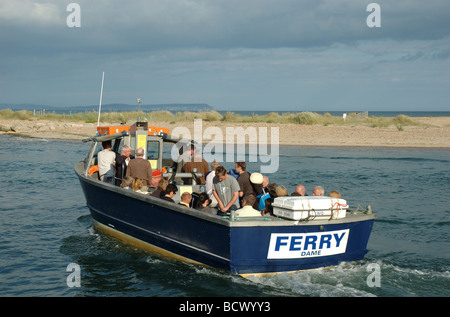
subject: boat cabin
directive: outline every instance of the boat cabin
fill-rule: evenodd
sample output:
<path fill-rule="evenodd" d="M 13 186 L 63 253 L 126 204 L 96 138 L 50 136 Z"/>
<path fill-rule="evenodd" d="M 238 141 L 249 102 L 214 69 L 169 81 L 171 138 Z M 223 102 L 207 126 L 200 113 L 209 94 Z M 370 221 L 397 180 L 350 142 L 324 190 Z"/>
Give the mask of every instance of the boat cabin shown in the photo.
<path fill-rule="evenodd" d="M 103 149 L 102 142 L 108 141 L 112 141 L 112 146 L 111 150 L 120 155 L 121 148 L 125 145 L 129 146 L 131 150 L 131 156 L 135 155 L 136 149 L 141 148 L 145 149 L 145 157 L 151 164 L 153 175 L 158 174 L 169 180 L 169 183 L 175 183 L 179 190 L 174 200 L 179 200 L 180 190 L 187 191 L 191 193 L 195 191 L 205 191 L 205 186 L 199 184 L 198 178 L 204 176 L 200 172 L 186 173 L 182 172 L 182 167 L 184 163 L 181 159 L 183 154 L 196 142 L 192 140 L 175 138 L 170 137 L 168 128 L 149 127 L 147 122 L 137 122 L 130 126 L 119 126 L 97 127 L 98 136 L 83 140 L 83 142 L 92 142 L 88 155 L 85 160 L 85 175 L 98 178 L 97 165 L 97 153 Z M 153 187 L 148 190 L 152 191 L 156 188 Z"/>

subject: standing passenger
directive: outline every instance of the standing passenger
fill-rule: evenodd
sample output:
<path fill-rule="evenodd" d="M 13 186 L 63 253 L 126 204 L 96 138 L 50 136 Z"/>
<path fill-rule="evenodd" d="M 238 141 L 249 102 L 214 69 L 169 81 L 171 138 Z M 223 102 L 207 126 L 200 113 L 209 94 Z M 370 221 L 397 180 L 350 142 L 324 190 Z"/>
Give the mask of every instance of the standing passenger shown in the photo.
<path fill-rule="evenodd" d="M 206 179 L 206 175 L 209 171 L 209 167 L 207 162 L 203 159 L 200 151 L 195 151 L 193 159 L 192 157 L 188 162 L 184 164 L 182 168 L 184 172 L 191 173 L 192 173 L 194 168 L 196 168 L 198 173 L 202 173 L 204 175 L 200 177 L 199 178 L 200 182 L 203 186 L 206 182 L 205 177 Z"/>
<path fill-rule="evenodd" d="M 100 180 L 114 185 L 114 176 L 115 172 L 114 168 L 116 155 L 111 149 L 111 141 L 102 141 L 103 150 L 99 152 L 97 156 L 98 160 L 98 166 L 99 170 Z"/>
<path fill-rule="evenodd" d="M 144 159 L 145 151 L 143 148 L 138 148 L 136 151 L 136 158 L 130 161 L 126 173 L 127 176 L 131 176 L 135 178 L 141 178 L 143 181 L 143 186 L 150 186 L 152 177 L 152 170 L 150 162 L 148 160 Z"/>
<path fill-rule="evenodd" d="M 246 163 L 243 161 L 239 161 L 235 163 L 235 170 L 239 175 L 237 179 L 240 189 L 239 196 L 242 198 L 253 193 L 253 189 L 252 185 L 250 181 L 250 173 L 246 171 Z"/>
<path fill-rule="evenodd" d="M 206 191 L 208 195 L 212 195 L 213 184 L 213 180 L 215 176 L 215 171 L 218 166 L 220 166 L 220 164 L 216 161 L 215 161 L 211 163 L 211 170 L 206 176 Z"/>
<path fill-rule="evenodd" d="M 121 154 L 115 157 L 115 182 L 116 186 L 120 186 L 121 183 L 126 174 L 126 170 L 131 159 L 130 155 L 131 153 L 129 146 L 125 145 L 122 147 Z"/>
<path fill-rule="evenodd" d="M 216 176 L 213 181 L 213 194 L 218 203 L 219 212 L 216 214 L 221 215 L 225 215 L 226 212 L 232 210 L 236 210 L 240 207 L 238 202 L 240 188 L 238 183 L 235 178 L 229 175 L 226 170 L 223 166 L 218 166 L 215 172 Z"/>
<path fill-rule="evenodd" d="M 211 163 L 211 170 L 206 176 L 206 193 L 208 194 L 210 201 L 211 208 L 212 207 L 216 207 L 217 205 L 217 201 L 214 196 L 212 192 L 213 188 L 213 181 L 215 177 L 215 171 L 218 166 L 220 166 L 220 164 L 216 161 L 215 161 Z"/>
<path fill-rule="evenodd" d="M 265 194 L 263 190 L 263 186 L 264 178 L 262 174 L 258 172 L 255 172 L 250 175 L 250 181 L 253 191 L 253 193 L 257 199 L 253 206 L 253 208 L 259 210 L 259 205 L 260 201 L 266 199 L 264 198 L 263 198 Z M 268 192 L 266 198 L 269 196 Z M 260 205 L 264 206 L 263 204 Z M 264 208 L 263 206 L 262 209 Z"/>

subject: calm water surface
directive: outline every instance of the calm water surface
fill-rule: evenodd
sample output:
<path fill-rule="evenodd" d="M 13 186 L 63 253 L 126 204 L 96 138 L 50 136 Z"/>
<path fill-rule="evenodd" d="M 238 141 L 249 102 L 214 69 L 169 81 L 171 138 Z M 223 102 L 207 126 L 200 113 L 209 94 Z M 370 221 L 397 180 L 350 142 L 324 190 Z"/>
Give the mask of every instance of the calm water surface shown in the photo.
<path fill-rule="evenodd" d="M 73 170 L 74 164 L 85 156 L 89 146 L 80 142 L 23 138 L 0 135 L 0 158 L 4 165 L 1 172 L 0 209 L 0 296 L 162 296 L 166 297 L 189 296 L 197 297 L 208 296 L 230 297 L 263 296 L 450 296 L 450 150 L 436 149 L 338 148 L 312 147 L 281 147 L 280 168 L 277 174 L 270 175 L 270 180 L 285 185 L 290 192 L 300 183 L 305 184 L 310 194 L 315 185 L 323 185 L 326 191 L 338 189 L 353 207 L 370 205 L 378 215 L 368 246 L 369 251 L 364 260 L 354 263 L 345 263 L 333 269 L 302 272 L 248 280 L 223 272 L 161 258 L 153 254 L 128 246 L 95 231 L 78 181 Z M 81 269 L 81 287 L 68 288 L 66 280 L 70 273 L 65 271 L 69 263 L 77 263 Z M 376 264 L 380 267 L 381 287 L 368 287 L 368 264 Z M 259 166 L 255 163 L 249 166 L 249 171 L 255 171 Z"/>

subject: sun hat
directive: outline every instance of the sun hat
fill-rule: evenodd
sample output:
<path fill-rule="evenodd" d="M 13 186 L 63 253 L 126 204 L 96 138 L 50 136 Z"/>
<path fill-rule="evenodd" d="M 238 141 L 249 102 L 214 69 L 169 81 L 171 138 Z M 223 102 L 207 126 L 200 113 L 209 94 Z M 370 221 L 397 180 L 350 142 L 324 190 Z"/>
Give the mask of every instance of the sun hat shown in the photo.
<path fill-rule="evenodd" d="M 250 177 L 250 181 L 254 184 L 262 184 L 263 182 L 263 175 L 261 173 L 255 172 L 256 173 L 252 173 Z"/>

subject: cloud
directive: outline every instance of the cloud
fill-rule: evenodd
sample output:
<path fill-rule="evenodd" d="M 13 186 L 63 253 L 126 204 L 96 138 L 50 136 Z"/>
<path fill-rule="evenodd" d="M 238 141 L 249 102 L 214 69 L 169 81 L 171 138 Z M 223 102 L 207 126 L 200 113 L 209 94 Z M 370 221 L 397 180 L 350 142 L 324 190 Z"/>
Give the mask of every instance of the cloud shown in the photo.
<path fill-rule="evenodd" d="M 145 49 L 192 47 L 223 48 L 238 48 L 310 47 L 329 46 L 336 43 L 350 44 L 363 40 L 393 39 L 398 40 L 437 39 L 447 36 L 450 22 L 446 15 L 449 6 L 445 0 L 432 0 L 425 6 L 418 0 L 380 1 L 382 28 L 367 28 L 366 19 L 369 13 L 366 9 L 368 3 L 351 0 L 334 0 L 312 1 L 284 0 L 170 0 L 131 1 L 125 5 L 116 0 L 109 1 L 86 1 L 80 2 L 83 12 L 83 19 L 86 27 L 102 33 L 115 32 L 117 40 L 127 44 L 134 42 L 136 48 Z"/>
<path fill-rule="evenodd" d="M 448 68 L 450 53 L 450 20 L 447 16 L 449 0 L 432 0 L 425 3 L 419 0 L 375 1 L 381 6 L 381 28 L 369 28 L 366 24 L 368 1 L 340 0 L 141 0 L 66 0 L 1 0 L 0 5 L 0 85 L 0 96 L 11 99 L 26 95 L 30 102 L 46 102 L 33 99 L 38 97 L 57 103 L 64 99 L 73 103 L 95 103 L 101 71 L 106 71 L 105 102 L 134 102 L 137 95 L 149 102 L 204 102 L 214 104 L 239 105 L 256 103 L 264 108 L 278 101 L 291 107 L 332 103 L 360 104 L 358 99 L 352 100 L 352 92 L 362 98 L 373 89 L 394 89 L 396 85 L 402 85 L 401 93 L 393 94 L 396 98 L 413 99 L 415 94 L 438 96 L 443 100 L 448 97 L 447 91 L 432 95 L 430 87 L 440 87 L 448 77 L 442 70 Z M 81 28 L 71 28 L 66 25 L 67 5 L 71 2 L 79 3 L 81 10 Z M 412 83 L 415 91 L 410 91 L 407 85 Z"/>
<path fill-rule="evenodd" d="M 380 1 L 382 28 L 368 28 L 366 24 L 368 2 L 345 0 L 302 1 L 294 0 L 138 0 L 125 2 L 117 0 L 77 1 L 81 9 L 81 28 L 68 28 L 65 24 L 67 2 L 52 0 L 41 2 L 29 0 L 4 0 L 0 6 L 1 28 L 0 34 L 7 45 L 14 37 L 8 38 L 7 34 L 13 35 L 15 30 L 20 30 L 24 39 L 20 45 L 25 49 L 31 45 L 35 49 L 45 48 L 50 43 L 54 51 L 74 51 L 110 53 L 136 52 L 186 48 L 233 49 L 239 48 L 260 49 L 291 47 L 301 48 L 320 47 L 326 48 L 335 44 L 354 45 L 360 41 L 392 39 L 396 40 L 439 39 L 447 36 L 450 22 L 446 15 L 448 6 L 445 0 L 432 0 L 425 6 L 418 0 Z"/>
<path fill-rule="evenodd" d="M 27 25 L 29 26 L 34 25 L 41 26 L 56 25 L 61 23 L 65 20 L 62 19 L 63 15 L 57 2 L 52 3 L 48 2 L 41 3 L 40 1 L 26 0 L 3 0 L 0 3 L 0 20 L 7 21 L 8 24 L 15 25 Z"/>

